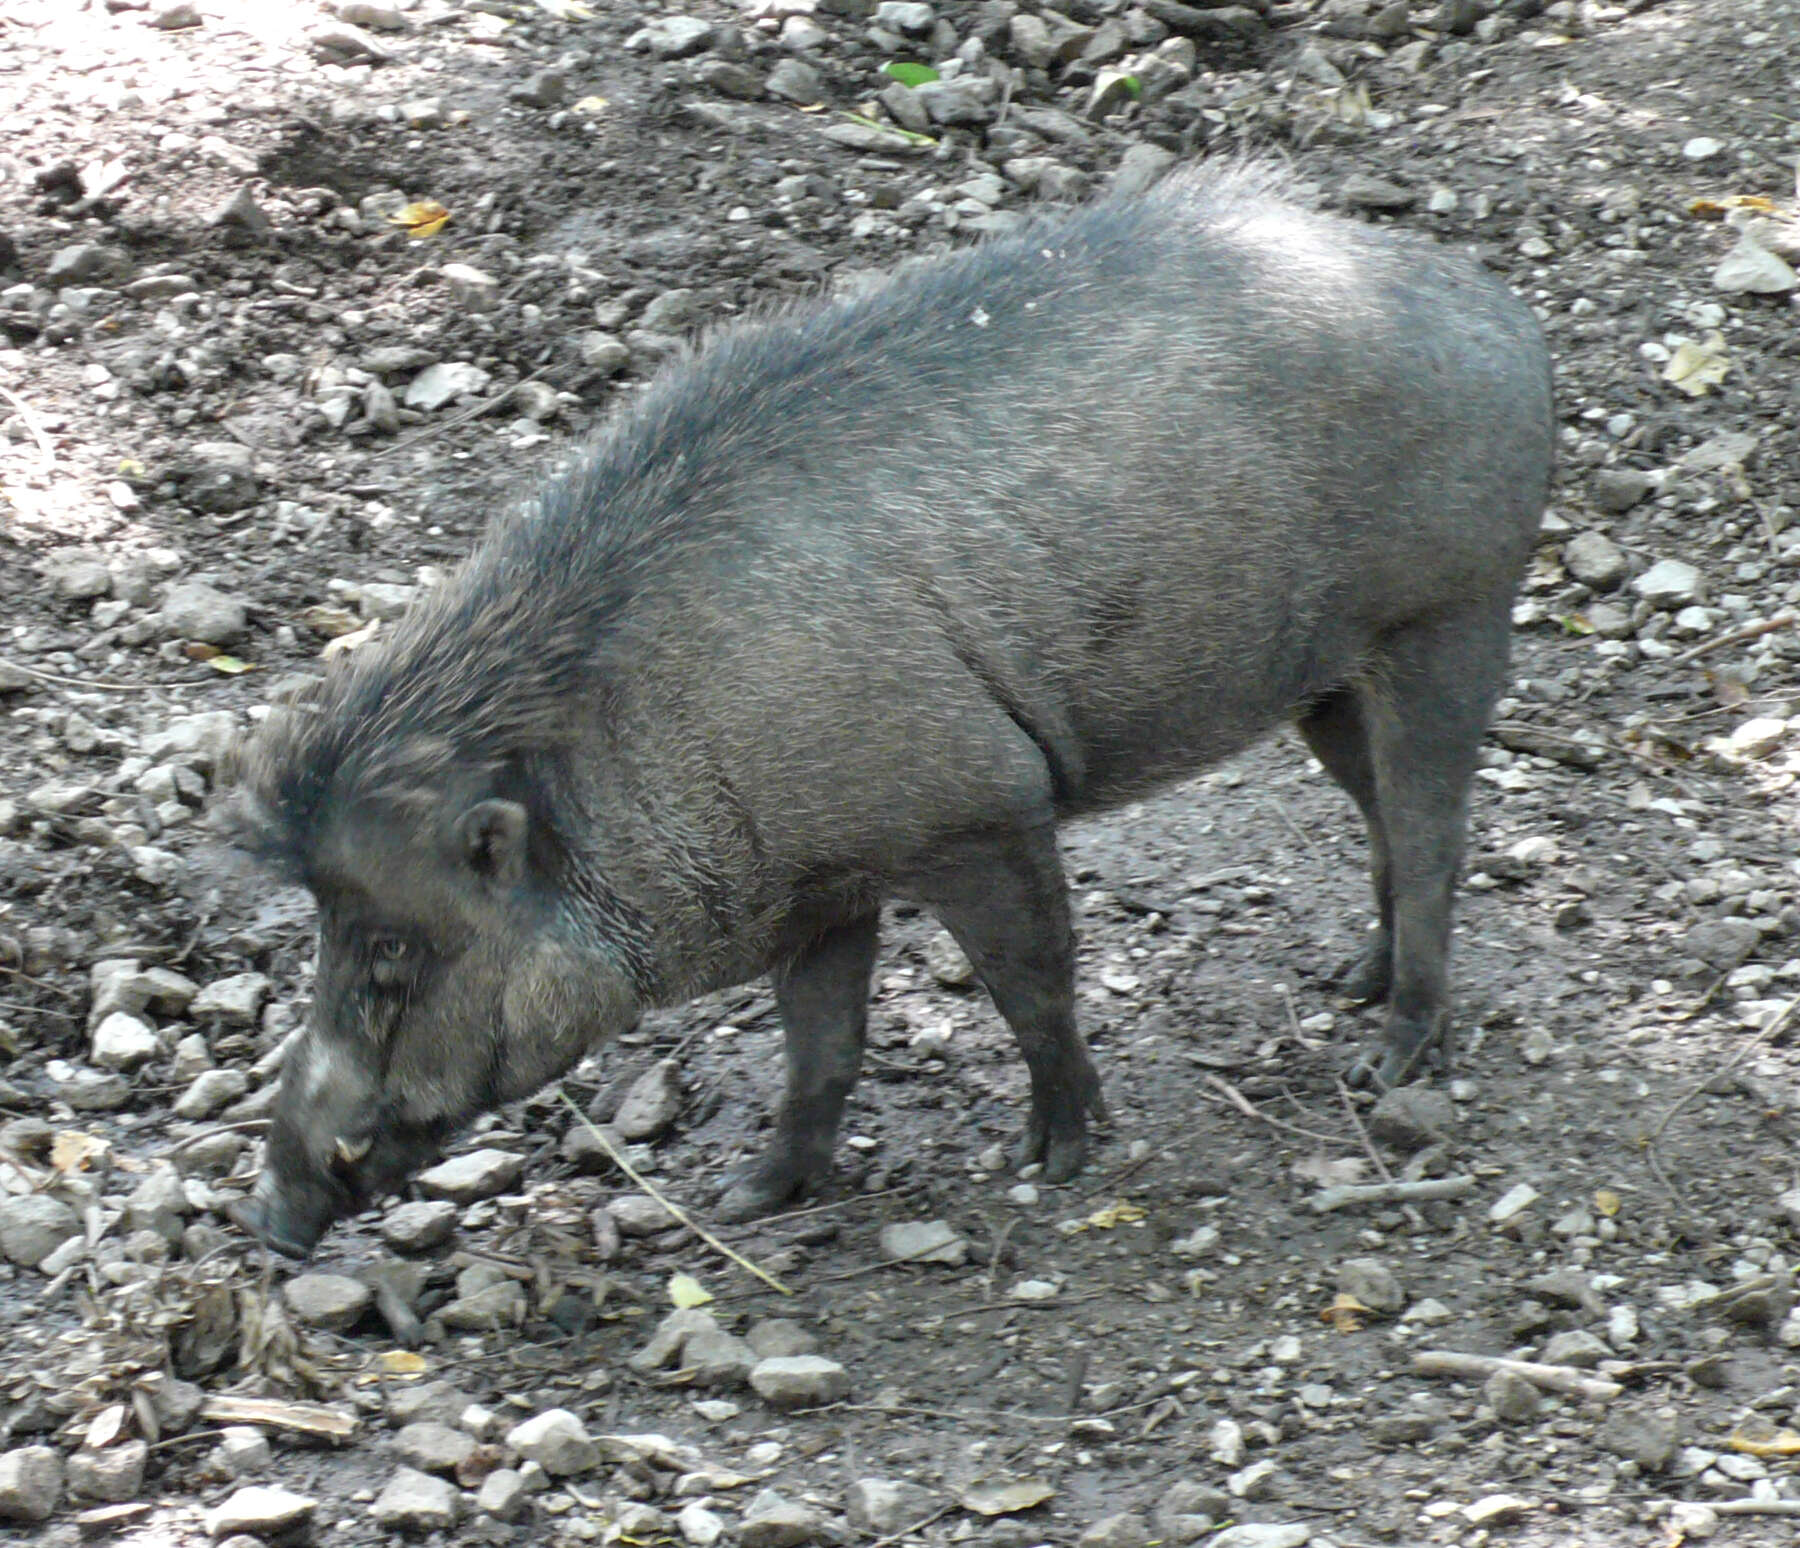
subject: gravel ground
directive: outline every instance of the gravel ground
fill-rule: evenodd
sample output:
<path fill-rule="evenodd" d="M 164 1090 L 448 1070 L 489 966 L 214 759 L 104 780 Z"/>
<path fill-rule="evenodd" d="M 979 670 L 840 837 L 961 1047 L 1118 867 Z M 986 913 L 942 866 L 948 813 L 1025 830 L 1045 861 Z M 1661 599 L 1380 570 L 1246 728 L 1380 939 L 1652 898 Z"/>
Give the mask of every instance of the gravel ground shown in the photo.
<path fill-rule="evenodd" d="M 574 0 L 425 0 L 413 5 L 12 1 L 0 21 L 0 1319 L 0 1515 L 30 1543 L 373 1542 L 397 1533 L 496 1543 L 1256 1545 L 1788 1543 L 1800 1505 L 1800 1319 L 1791 1315 L 1800 869 L 1793 784 L 1800 767 L 1799 4 L 1085 0 L 1060 13 L 1002 1 L 753 0 L 674 13 Z M 792 1216 L 715 1232 L 782 1289 L 728 1261 L 614 1166 L 552 1096 L 497 1116 L 407 1200 L 339 1228 L 305 1270 L 267 1262 L 220 1212 L 253 1178 L 277 1054 L 311 987 L 308 902 L 213 850 L 199 820 L 220 756 L 259 712 L 390 621 L 683 342 L 734 316 L 1012 227 L 1025 211 L 1249 149 L 1287 160 L 1320 202 L 1471 246 L 1539 310 L 1558 360 L 1563 468 L 1518 614 L 1515 677 L 1483 759 L 1456 955 L 1462 1051 L 1452 1079 L 1373 1102 L 1338 1081 L 1376 1019 L 1333 999 L 1329 976 L 1363 931 L 1362 835 L 1342 796 L 1290 736 L 1065 838 L 1082 942 L 1081 1010 L 1115 1115 L 1086 1174 L 1061 1188 L 1004 1169 L 1025 1086 L 1010 1039 L 931 920 L 901 912 L 879 965 L 870 1054 L 830 1190 Z M 645 1022 L 562 1088 L 703 1228 L 727 1166 L 752 1151 L 780 1078 L 772 999 L 755 985 Z"/>

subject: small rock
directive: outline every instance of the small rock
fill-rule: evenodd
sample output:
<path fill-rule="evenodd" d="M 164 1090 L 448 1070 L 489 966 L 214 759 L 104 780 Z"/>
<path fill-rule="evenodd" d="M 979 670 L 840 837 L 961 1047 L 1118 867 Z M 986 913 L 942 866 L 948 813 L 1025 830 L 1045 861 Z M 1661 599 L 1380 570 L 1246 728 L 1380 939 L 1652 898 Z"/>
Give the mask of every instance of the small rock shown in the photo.
<path fill-rule="evenodd" d="M 112 589 L 112 577 L 105 556 L 93 550 L 75 547 L 63 547 L 52 550 L 39 566 L 50 584 L 53 595 L 62 601 L 83 601 L 108 596 Z"/>
<path fill-rule="evenodd" d="M 531 107 L 552 108 L 564 101 L 568 91 L 568 78 L 564 71 L 552 68 L 537 71 L 508 92 L 512 100 Z"/>
<path fill-rule="evenodd" d="M 598 1448 L 576 1415 L 564 1409 L 550 1409 L 514 1427 L 507 1435 L 506 1444 L 523 1458 L 537 1463 L 551 1476 L 570 1476 L 590 1471 L 599 1459 Z"/>
<path fill-rule="evenodd" d="M 600 331 L 589 331 L 582 334 L 578 341 L 578 350 L 584 365 L 603 378 L 613 376 L 626 369 L 630 362 L 630 352 L 627 346 L 613 334 Z"/>
<path fill-rule="evenodd" d="M 954 988 L 969 988 L 977 982 L 975 970 L 961 947 L 947 931 L 939 931 L 929 942 L 925 951 L 925 961 L 928 970 L 939 984 Z"/>
<path fill-rule="evenodd" d="M 900 1222 L 883 1226 L 879 1239 L 881 1255 L 889 1262 L 936 1263 L 959 1266 L 967 1260 L 968 1242 L 943 1220 L 925 1222 Z"/>
<path fill-rule="evenodd" d="M 692 1548 L 711 1548 L 725 1532 L 725 1522 L 718 1513 L 697 1502 L 682 1509 L 676 1516 L 676 1525 L 683 1539 Z"/>
<path fill-rule="evenodd" d="M 1631 582 L 1631 589 L 1646 601 L 1659 608 L 1672 610 L 1704 601 L 1704 589 L 1699 571 L 1692 565 L 1675 559 L 1664 559 L 1657 562 Z"/>
<path fill-rule="evenodd" d="M 847 1396 L 850 1385 L 847 1373 L 838 1363 L 817 1355 L 764 1358 L 750 1372 L 750 1384 L 757 1393 L 773 1406 L 785 1409 L 822 1406 Z"/>
<path fill-rule="evenodd" d="M 1388 1315 L 1398 1314 L 1406 1304 L 1405 1291 L 1394 1271 L 1379 1259 L 1357 1258 L 1344 1261 L 1338 1269 L 1338 1290 L 1353 1296 L 1371 1310 Z"/>
<path fill-rule="evenodd" d="M 1582 1368 L 1594 1368 L 1604 1359 L 1610 1359 L 1613 1353 L 1609 1345 L 1588 1331 L 1577 1329 L 1554 1334 L 1544 1345 L 1541 1356 L 1544 1363 Z"/>
<path fill-rule="evenodd" d="M 1754 466 L 1761 443 L 1761 437 L 1753 432 L 1724 431 L 1714 435 L 1682 456 L 1680 465 L 1684 471 L 1698 473 L 1717 473 Z"/>
<path fill-rule="evenodd" d="M 160 618 L 165 631 L 172 637 L 225 646 L 242 636 L 247 626 L 247 610 L 242 602 L 198 581 L 177 584 L 167 594 L 160 610 Z"/>
<path fill-rule="evenodd" d="M 259 484 L 250 450 L 234 441 L 201 441 L 190 447 L 179 464 L 178 485 L 182 499 L 195 510 L 215 514 L 227 514 L 251 507 L 258 498 Z"/>
<path fill-rule="evenodd" d="M 406 388 L 402 400 L 407 407 L 432 412 L 460 396 L 480 394 L 491 380 L 491 373 L 468 362 L 438 362 L 427 367 L 416 375 Z"/>
<path fill-rule="evenodd" d="M 678 1226 L 680 1222 L 668 1208 L 658 1200 L 643 1194 L 620 1194 L 610 1200 L 607 1209 L 622 1237 L 642 1237 L 658 1234 Z"/>
<path fill-rule="evenodd" d="M 476 1498 L 476 1508 L 484 1514 L 504 1521 L 511 1520 L 522 1513 L 529 1499 L 522 1474 L 515 1469 L 502 1467 L 494 1470 L 483 1479 Z"/>
<path fill-rule="evenodd" d="M 147 1443 L 142 1438 L 118 1442 L 98 1450 L 82 1447 L 67 1458 L 65 1479 L 71 1493 L 82 1498 L 111 1503 L 131 1501 L 141 1491 L 149 1450 Z"/>
<path fill-rule="evenodd" d="M 476 1440 L 463 1430 L 434 1421 L 422 1421 L 405 1426 L 394 1436 L 393 1443 L 396 1455 L 409 1466 L 428 1473 L 452 1473 L 476 1450 Z"/>
<path fill-rule="evenodd" d="M 244 1534 L 263 1539 L 274 1539 L 301 1528 L 311 1521 L 317 1502 L 313 1499 L 278 1486 L 251 1485 L 238 1489 L 221 1504 L 206 1513 L 207 1532 L 215 1539 Z"/>
<path fill-rule="evenodd" d="M 1231 1527 L 1208 1539 L 1205 1548 L 1302 1548 L 1313 1537 L 1312 1527 L 1302 1523 L 1242 1523 Z"/>
<path fill-rule="evenodd" d="M 467 1205 L 515 1188 L 523 1172 L 524 1158 L 514 1153 L 493 1148 L 484 1148 L 453 1157 L 420 1173 L 415 1180 L 418 1190 L 429 1198 L 447 1200 L 458 1205 Z"/>
<path fill-rule="evenodd" d="M 1668 1526 L 1678 1541 L 1697 1541 L 1712 1537 L 1717 1532 L 1719 1519 L 1717 1512 L 1703 1502 L 1675 1501 L 1669 1507 Z"/>
<path fill-rule="evenodd" d="M 0 1199 L 0 1253 L 10 1262 L 23 1267 L 36 1267 L 65 1242 L 82 1234 L 81 1222 L 72 1208 L 47 1194 L 35 1193 Z"/>
<path fill-rule="evenodd" d="M 455 1229 L 459 1215 L 458 1205 L 448 1200 L 404 1201 L 388 1211 L 381 1223 L 382 1240 L 392 1250 L 399 1253 L 421 1253 L 429 1251 L 447 1241 Z"/>
<path fill-rule="evenodd" d="M 1491 1224 L 1504 1225 L 1526 1210 L 1541 1197 L 1539 1190 L 1527 1183 L 1520 1183 L 1507 1190 L 1488 1210 L 1488 1219 Z"/>
<path fill-rule="evenodd" d="M 83 243 L 62 248 L 53 253 L 44 272 L 44 284 L 53 288 L 105 283 L 122 277 L 130 271 L 130 261 L 121 250 L 96 243 Z"/>
<path fill-rule="evenodd" d="M 373 1299 L 371 1289 L 359 1280 L 331 1273 L 308 1273 L 290 1280 L 283 1286 L 283 1297 L 296 1321 L 330 1331 L 343 1331 L 354 1325 L 367 1311 Z"/>
<path fill-rule="evenodd" d="M 1678 1417 L 1673 1409 L 1661 1409 L 1649 1412 L 1621 1407 L 1611 1412 L 1595 1438 L 1604 1449 L 1634 1462 L 1646 1472 L 1655 1473 L 1665 1470 L 1675 1456 L 1679 1434 Z"/>
<path fill-rule="evenodd" d="M 0 1519 L 36 1523 L 48 1519 L 56 1510 L 63 1484 L 63 1466 L 60 1454 L 55 1449 L 45 1446 L 31 1446 L 0 1453 Z"/>
<path fill-rule="evenodd" d="M 1160 181 L 1178 160 L 1173 152 L 1147 141 L 1138 141 L 1125 152 L 1112 178 L 1111 191 L 1116 195 L 1128 197 L 1143 193 Z M 1120 1518 L 1108 1517 L 1108 1521 Z"/>
<path fill-rule="evenodd" d="M 772 1490 L 764 1490 L 753 1499 L 743 1515 L 737 1539 L 746 1548 L 797 1548 L 820 1538 L 824 1523 L 819 1514 L 806 1505 L 788 1500 Z"/>
<path fill-rule="evenodd" d="M 210 772 L 237 740 L 237 718 L 228 711 L 215 711 L 176 717 L 144 739 L 142 754 L 156 764 L 173 763 L 187 764 L 203 773 Z M 188 1009 L 198 992 L 188 980 L 165 969 L 152 969 L 145 974 L 147 1002 L 155 1007 L 158 995 L 185 992 L 186 998 L 179 1005 L 171 1003 L 165 1007 L 173 1015 Z"/>
<path fill-rule="evenodd" d="M 1682 940 L 1683 950 L 1718 972 L 1728 972 L 1743 964 L 1759 947 L 1762 937 L 1756 925 L 1749 920 L 1737 918 L 1721 918 L 1700 921 L 1688 930 Z"/>
<path fill-rule="evenodd" d="M 1484 1400 L 1504 1424 L 1523 1424 L 1536 1420 L 1542 1405 L 1542 1394 L 1534 1384 L 1513 1371 L 1498 1370 L 1488 1378 L 1483 1389 Z"/>
<path fill-rule="evenodd" d="M 1610 591 L 1623 582 L 1629 572 L 1629 560 L 1626 553 L 1601 532 L 1589 531 L 1581 533 L 1564 546 L 1562 553 L 1564 567 L 1573 579 L 1597 591 Z"/>
<path fill-rule="evenodd" d="M 647 49 L 659 58 L 672 59 L 686 57 L 710 46 L 714 32 L 713 24 L 695 17 L 675 16 L 652 19 L 628 41 L 628 46 L 634 43 Z"/>
<path fill-rule="evenodd" d="M 807 105 L 823 101 L 825 94 L 825 84 L 818 71 L 800 59 L 788 58 L 776 64 L 767 77 L 764 88 L 771 96 L 801 105 Z"/>
<path fill-rule="evenodd" d="M 932 1491 L 908 1481 L 893 1481 L 876 1478 L 864 1478 L 853 1483 L 847 1492 L 845 1508 L 849 1524 L 860 1532 L 885 1538 L 900 1533 L 936 1511 L 942 1502 Z"/>
<path fill-rule="evenodd" d="M 1741 235 L 1737 244 L 1716 267 L 1712 277 L 1715 288 L 1725 293 L 1784 294 L 1800 287 L 1800 275 L 1792 265 L 1745 233 Z"/>
<path fill-rule="evenodd" d="M 391 1530 L 406 1532 L 428 1532 L 448 1529 L 456 1525 L 460 1497 L 455 1486 L 447 1481 L 408 1467 L 399 1468 L 369 1509 L 370 1516 L 380 1525 Z"/>
<path fill-rule="evenodd" d="M 155 1029 L 137 1017 L 121 1011 L 110 1013 L 95 1029 L 91 1041 L 90 1057 L 93 1063 L 107 1070 L 127 1071 L 135 1068 L 157 1054 L 159 1043 Z"/>
<path fill-rule="evenodd" d="M 1083 1530 L 1077 1540 L 1079 1548 L 1146 1548 L 1152 1538 L 1151 1528 L 1145 1518 L 1134 1513 L 1126 1512 L 1111 1515 L 1096 1521 Z"/>
<path fill-rule="evenodd" d="M 1370 1112 L 1368 1126 L 1373 1138 L 1402 1152 L 1419 1150 L 1443 1140 L 1454 1131 L 1456 1119 L 1454 1103 L 1447 1093 L 1434 1086 L 1417 1083 L 1386 1092 Z"/>
<path fill-rule="evenodd" d="M 1604 468 L 1595 473 L 1590 486 L 1590 499 L 1598 509 L 1609 514 L 1621 514 L 1633 508 L 1649 494 L 1655 483 L 1651 475 L 1643 470 L 1627 467 Z"/>
<path fill-rule="evenodd" d="M 441 1307 L 437 1315 L 447 1328 L 460 1331 L 489 1331 L 521 1325 L 528 1310 L 528 1301 L 523 1286 L 509 1279 L 460 1296 Z"/>
<path fill-rule="evenodd" d="M 1339 193 L 1343 202 L 1351 207 L 1381 211 L 1396 211 L 1410 209 L 1418 200 L 1417 192 L 1389 181 L 1365 174 L 1352 174 L 1344 180 Z"/>
<path fill-rule="evenodd" d="M 921 36 L 931 31 L 936 16 L 932 6 L 917 0 L 880 0 L 875 9 L 875 24 L 888 31 L 910 36 Z"/>
<path fill-rule="evenodd" d="M 469 1405 L 469 1397 L 449 1382 L 438 1380 L 393 1389 L 387 1395 L 385 1405 L 386 1418 L 396 1429 L 415 1422 L 434 1421 L 452 1425 Z"/>
<path fill-rule="evenodd" d="M 246 1094 L 249 1088 L 248 1076 L 240 1069 L 225 1068 L 205 1071 L 198 1075 L 171 1107 L 175 1116 L 191 1121 L 201 1121 L 212 1117 Z"/>
<path fill-rule="evenodd" d="M 665 1059 L 658 1062 L 636 1080 L 628 1090 L 613 1120 L 612 1126 L 626 1141 L 649 1141 L 660 1137 L 676 1119 L 681 1107 L 681 1087 L 678 1068 L 674 1060 Z"/>
<path fill-rule="evenodd" d="M 241 1478 L 264 1472 L 272 1463 L 272 1450 L 268 1438 L 261 1429 L 246 1425 L 232 1425 L 222 1429 L 216 1455 L 223 1468 L 234 1478 Z"/>
<path fill-rule="evenodd" d="M 758 1321 L 749 1328 L 744 1340 L 759 1358 L 772 1358 L 817 1353 L 818 1340 L 810 1331 L 790 1319 L 770 1318 Z"/>

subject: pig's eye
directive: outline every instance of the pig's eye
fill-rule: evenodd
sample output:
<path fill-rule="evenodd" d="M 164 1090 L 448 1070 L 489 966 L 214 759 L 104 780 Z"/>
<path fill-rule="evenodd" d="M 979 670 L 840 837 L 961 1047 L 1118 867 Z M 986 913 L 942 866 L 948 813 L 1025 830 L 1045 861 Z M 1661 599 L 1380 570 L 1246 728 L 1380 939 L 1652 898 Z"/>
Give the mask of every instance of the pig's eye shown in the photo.
<path fill-rule="evenodd" d="M 402 937 L 382 935 L 371 943 L 371 978 L 377 986 L 385 988 L 403 988 L 416 972 L 420 955 L 414 943 Z"/>

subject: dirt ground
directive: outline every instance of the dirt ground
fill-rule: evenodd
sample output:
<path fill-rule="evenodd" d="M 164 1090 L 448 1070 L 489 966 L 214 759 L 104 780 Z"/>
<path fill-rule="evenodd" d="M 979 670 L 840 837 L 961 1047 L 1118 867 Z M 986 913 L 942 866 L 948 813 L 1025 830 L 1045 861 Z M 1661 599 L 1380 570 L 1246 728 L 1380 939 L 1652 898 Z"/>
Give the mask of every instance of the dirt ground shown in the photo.
<path fill-rule="evenodd" d="M 1794 778 L 1800 767 L 1800 300 L 1779 255 L 1799 260 L 1800 6 L 1788 0 L 1641 3 L 1307 0 L 1219 9 L 1082 0 L 1061 16 L 1003 0 L 694 2 L 685 17 L 606 0 L 425 0 L 396 6 L 11 0 L 0 11 L 0 898 L 0 1405 L 0 1510 L 29 1543 L 195 1544 L 235 1527 L 353 1545 L 404 1530 L 478 1542 L 1150 1544 L 1788 1543 L 1800 1508 L 1800 1318 L 1790 1318 L 1800 892 Z M 779 1295 L 679 1227 L 609 1203 L 630 1192 L 549 1095 L 494 1119 L 474 1142 L 525 1157 L 523 1174 L 455 1210 L 450 1240 L 400 1258 L 375 1213 L 337 1228 L 307 1270 L 359 1280 L 323 1311 L 220 1212 L 254 1177 L 276 1050 L 306 1010 L 312 941 L 305 897 L 220 866 L 198 821 L 220 745 L 340 642 L 384 624 L 689 336 L 748 310 L 1000 229 L 1032 204 L 1249 148 L 1289 161 L 1322 202 L 1472 246 L 1540 311 L 1558 362 L 1563 463 L 1543 543 L 1518 606 L 1515 675 L 1480 771 L 1456 949 L 1459 1061 L 1417 1134 L 1339 1079 L 1379 1019 L 1336 1000 L 1329 981 L 1366 926 L 1363 840 L 1350 806 L 1290 737 L 1065 838 L 1081 936 L 1081 1010 L 1114 1113 L 1085 1175 L 1054 1189 L 998 1165 L 1023 1111 L 1024 1075 L 1006 1032 L 918 915 L 894 919 L 879 969 L 869 1057 L 830 1190 L 800 1213 L 716 1232 L 792 1292 Z M 680 1103 L 631 1154 L 702 1226 L 727 1167 L 753 1152 L 780 1079 L 779 1037 L 764 986 L 651 1018 L 563 1084 L 599 1120 L 645 1075 Z M 841 1364 L 848 1396 L 789 1411 L 694 1358 L 630 1363 L 667 1312 L 672 1274 L 699 1280 L 719 1328 Z M 518 1465 L 509 1427 L 556 1408 L 607 1438 L 566 1476 Z M 889 1262 L 883 1229 L 934 1220 L 962 1243 L 960 1263 Z M 1446 1195 L 1316 1207 L 1331 1186 L 1449 1179 Z M 1421 1370 L 1423 1351 L 1544 1361 L 1561 1376 Z M 935 64 L 947 83 L 894 90 L 891 62 Z M 246 1484 L 305 1495 L 294 1526 Z M 467 1441 L 398 1428 L 439 1419 Z"/>

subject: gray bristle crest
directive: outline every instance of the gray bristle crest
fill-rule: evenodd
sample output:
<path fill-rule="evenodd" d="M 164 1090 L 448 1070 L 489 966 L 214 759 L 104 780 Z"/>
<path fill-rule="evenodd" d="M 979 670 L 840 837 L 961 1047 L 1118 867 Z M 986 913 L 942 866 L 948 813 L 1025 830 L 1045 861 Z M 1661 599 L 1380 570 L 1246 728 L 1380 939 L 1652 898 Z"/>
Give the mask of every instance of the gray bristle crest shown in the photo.
<path fill-rule="evenodd" d="M 327 678 L 311 702 L 275 712 L 242 755 L 240 807 L 255 818 L 238 824 L 241 843 L 273 860 L 301 866 L 332 813 L 369 803 L 397 813 L 436 806 L 454 785 L 462 791 L 504 770 L 555 757 L 565 750 L 575 725 L 570 699 L 592 689 L 598 611 L 617 599 L 609 587 L 585 593 L 586 607 L 573 605 L 580 578 L 559 571 L 555 555 L 543 552 L 548 531 L 527 529 L 542 517 L 503 520 L 468 565 L 405 619 L 388 642 L 366 646 Z"/>

